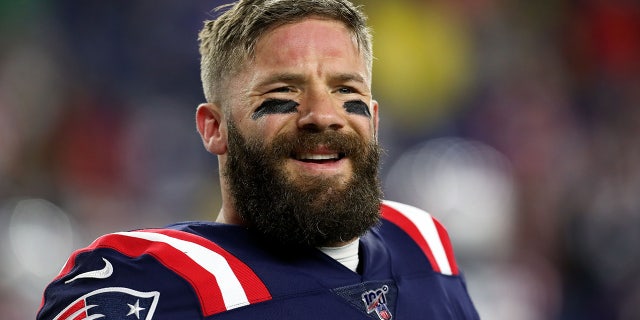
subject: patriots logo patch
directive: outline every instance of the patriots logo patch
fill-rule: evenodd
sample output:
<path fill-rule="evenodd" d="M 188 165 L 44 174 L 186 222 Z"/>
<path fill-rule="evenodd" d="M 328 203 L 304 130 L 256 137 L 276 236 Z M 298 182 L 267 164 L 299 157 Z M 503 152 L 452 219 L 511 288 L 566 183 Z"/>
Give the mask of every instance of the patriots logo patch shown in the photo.
<path fill-rule="evenodd" d="M 113 319 L 150 320 L 152 319 L 159 299 L 160 293 L 156 291 L 148 292 L 143 292 L 121 287 L 109 287 L 93 291 L 79 298 L 68 306 L 59 314 L 53 320 Z"/>

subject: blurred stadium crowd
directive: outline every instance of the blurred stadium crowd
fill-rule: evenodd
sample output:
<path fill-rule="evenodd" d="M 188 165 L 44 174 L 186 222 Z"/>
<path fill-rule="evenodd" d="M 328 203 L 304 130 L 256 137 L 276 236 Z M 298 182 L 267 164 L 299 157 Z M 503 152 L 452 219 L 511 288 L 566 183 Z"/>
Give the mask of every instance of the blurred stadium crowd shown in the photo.
<path fill-rule="evenodd" d="M 640 160 L 640 2 L 633 0 L 361 0 L 374 28 L 374 96 L 381 102 L 381 143 L 386 150 L 381 174 L 386 198 L 417 205 L 431 212 L 448 226 L 470 290 L 483 319 L 597 319 L 628 320 L 640 317 Z M 119 0 L 103 1 L 59 0 L 0 1 L 0 315 L 6 320 L 34 318 L 43 288 L 56 274 L 71 251 L 107 232 L 158 226 L 179 220 L 214 219 L 219 204 L 216 160 L 202 149 L 194 124 L 195 106 L 202 101 L 196 35 L 203 20 L 213 16 L 211 9 L 227 1 Z"/>

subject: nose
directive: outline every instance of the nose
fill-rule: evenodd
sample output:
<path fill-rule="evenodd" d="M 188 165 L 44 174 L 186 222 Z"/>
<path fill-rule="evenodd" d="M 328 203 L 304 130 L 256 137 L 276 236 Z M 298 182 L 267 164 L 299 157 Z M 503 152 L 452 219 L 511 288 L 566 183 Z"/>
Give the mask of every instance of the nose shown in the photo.
<path fill-rule="evenodd" d="M 298 126 L 301 129 L 315 132 L 319 132 L 327 130 L 339 130 L 346 125 L 345 112 L 341 104 L 341 102 L 334 98 L 332 98 L 330 93 L 309 93 L 305 99 L 301 103 L 298 110 L 299 111 Z"/>

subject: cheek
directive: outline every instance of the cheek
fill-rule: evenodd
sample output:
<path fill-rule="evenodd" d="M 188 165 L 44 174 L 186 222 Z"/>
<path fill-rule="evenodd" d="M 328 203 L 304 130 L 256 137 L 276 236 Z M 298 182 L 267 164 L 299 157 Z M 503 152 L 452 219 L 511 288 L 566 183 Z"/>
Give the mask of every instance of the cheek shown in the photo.
<path fill-rule="evenodd" d="M 371 139 L 375 139 L 375 127 L 373 119 L 361 116 L 359 119 L 355 119 L 351 121 L 351 125 L 354 131 L 358 134 L 364 138 Z"/>
<path fill-rule="evenodd" d="M 292 121 L 287 119 L 286 115 L 268 115 L 255 120 L 251 119 L 245 120 L 246 124 L 243 129 L 244 136 L 251 137 L 259 141 L 264 141 L 268 142 L 273 141 L 275 137 L 284 133 L 296 129 L 288 122 L 295 123 Z"/>

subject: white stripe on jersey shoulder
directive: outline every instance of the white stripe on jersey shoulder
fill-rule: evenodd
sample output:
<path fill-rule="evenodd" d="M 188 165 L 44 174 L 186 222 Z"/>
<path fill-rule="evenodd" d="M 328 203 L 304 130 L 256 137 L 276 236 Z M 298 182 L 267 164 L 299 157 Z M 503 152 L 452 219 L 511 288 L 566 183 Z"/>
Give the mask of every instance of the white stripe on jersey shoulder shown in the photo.
<path fill-rule="evenodd" d="M 227 309 L 228 310 L 249 304 L 247 296 L 238 278 L 225 258 L 219 254 L 199 244 L 172 237 L 164 234 L 152 232 L 130 231 L 132 232 L 118 232 L 114 234 L 164 243 L 182 252 L 199 265 L 213 275 L 216 279 L 221 292 L 223 300 Z"/>
<path fill-rule="evenodd" d="M 428 212 L 413 206 L 397 202 L 387 200 L 383 200 L 382 203 L 394 209 L 402 214 L 414 224 L 427 243 L 439 268 L 441 273 L 448 275 L 452 275 L 452 269 L 447 256 L 446 252 L 439 234 L 432 216 Z"/>

